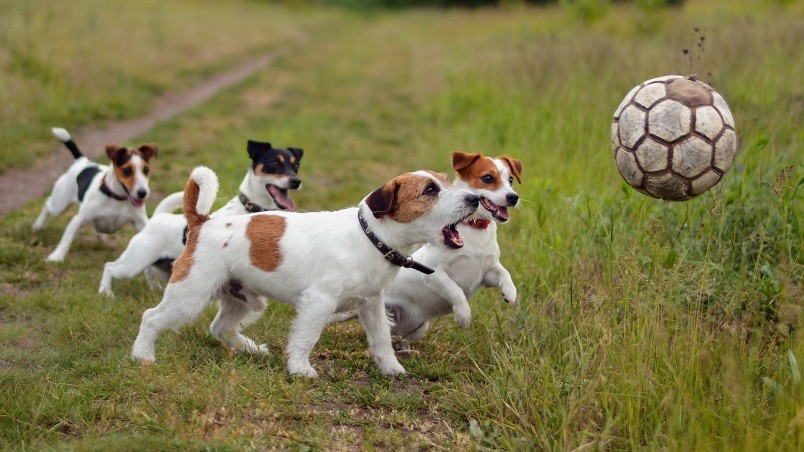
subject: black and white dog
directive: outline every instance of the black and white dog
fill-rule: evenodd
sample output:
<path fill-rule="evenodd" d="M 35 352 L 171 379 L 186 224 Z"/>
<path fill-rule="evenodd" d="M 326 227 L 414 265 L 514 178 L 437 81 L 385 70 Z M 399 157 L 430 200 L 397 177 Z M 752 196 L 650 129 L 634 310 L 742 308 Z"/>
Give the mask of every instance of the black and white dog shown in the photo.
<path fill-rule="evenodd" d="M 71 205 L 76 203 L 80 205 L 78 212 L 69 223 L 56 249 L 45 260 L 49 262 L 58 262 L 63 261 L 78 230 L 85 224 L 92 224 L 97 233 L 112 233 L 131 222 L 138 231 L 144 228 L 148 220 L 144 203 L 150 192 L 149 188 L 150 160 L 158 155 L 158 146 L 154 144 L 143 144 L 136 148 L 128 148 L 118 145 L 106 145 L 106 153 L 111 162 L 111 166 L 97 164 L 85 157 L 71 137 L 67 130 L 53 127 L 52 132 L 70 151 L 76 160 L 65 173 L 58 178 L 40 214 L 33 225 L 34 232 L 40 230 L 46 225 L 48 217 L 60 215 Z"/>
<path fill-rule="evenodd" d="M 144 271 L 150 288 L 155 291 L 160 289 L 158 279 L 166 281 L 169 276 L 171 263 L 180 256 L 185 247 L 187 223 L 183 215 L 171 213 L 182 206 L 183 192 L 178 192 L 168 196 L 158 205 L 146 227 L 132 237 L 126 249 L 116 261 L 106 263 L 98 292 L 112 297 L 112 280 L 133 278 Z M 251 166 L 241 184 L 237 195 L 212 215 L 217 216 L 239 215 L 267 210 L 295 210 L 295 204 L 288 195 L 288 190 L 301 188 L 301 180 L 297 175 L 303 153 L 303 149 L 292 147 L 285 149 L 275 148 L 269 143 L 248 140 L 247 148 Z"/>

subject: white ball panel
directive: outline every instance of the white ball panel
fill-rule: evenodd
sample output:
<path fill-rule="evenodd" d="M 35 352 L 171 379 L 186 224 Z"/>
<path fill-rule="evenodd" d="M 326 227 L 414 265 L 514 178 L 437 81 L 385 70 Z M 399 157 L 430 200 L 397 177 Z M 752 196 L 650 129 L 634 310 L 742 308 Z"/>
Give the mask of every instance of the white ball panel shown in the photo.
<path fill-rule="evenodd" d="M 669 150 L 666 146 L 655 141 L 647 137 L 639 146 L 635 152 L 638 162 L 645 171 L 651 172 L 660 171 L 666 169 L 668 164 L 668 158 Z"/>
<path fill-rule="evenodd" d="M 632 105 L 628 105 L 623 111 L 619 121 L 619 130 L 620 142 L 629 149 L 633 149 L 637 141 L 644 135 L 645 113 Z"/>
<path fill-rule="evenodd" d="M 697 136 L 691 136 L 676 144 L 673 150 L 673 159 L 672 157 L 673 170 L 686 177 L 691 178 L 696 176 L 709 168 L 712 158 L 712 146 Z"/>
<path fill-rule="evenodd" d="M 695 113 L 696 117 L 694 126 L 695 130 L 711 140 L 715 139 L 721 131 L 723 127 L 723 122 L 720 116 L 713 106 L 704 106 L 696 109 Z"/>
<path fill-rule="evenodd" d="M 665 84 L 659 83 L 654 83 L 643 87 L 634 97 L 634 102 L 646 108 L 650 107 L 658 101 L 666 96 Z"/>
<path fill-rule="evenodd" d="M 712 93 L 714 101 L 713 104 L 721 114 L 725 123 L 734 129 L 735 126 L 734 120 L 729 108 L 725 101 L 716 91 Z"/>
<path fill-rule="evenodd" d="M 638 166 L 634 155 L 620 148 L 618 148 L 615 155 L 615 160 L 620 173 L 629 185 L 636 186 L 641 186 L 643 175 Z"/>
<path fill-rule="evenodd" d="M 691 113 L 688 107 L 678 102 L 671 100 L 665 100 L 654 106 L 648 113 L 648 117 L 649 133 L 670 142 L 674 141 L 690 132 L 690 123 Z"/>
<path fill-rule="evenodd" d="M 611 140 L 612 149 L 616 150 L 616 148 L 620 145 L 619 140 L 618 129 L 619 125 L 618 122 L 613 122 L 611 125 L 610 142 Z"/>
<path fill-rule="evenodd" d="M 737 144 L 736 135 L 733 130 L 727 129 L 715 144 L 714 166 L 724 172 L 726 172 L 730 167 L 736 154 Z"/>

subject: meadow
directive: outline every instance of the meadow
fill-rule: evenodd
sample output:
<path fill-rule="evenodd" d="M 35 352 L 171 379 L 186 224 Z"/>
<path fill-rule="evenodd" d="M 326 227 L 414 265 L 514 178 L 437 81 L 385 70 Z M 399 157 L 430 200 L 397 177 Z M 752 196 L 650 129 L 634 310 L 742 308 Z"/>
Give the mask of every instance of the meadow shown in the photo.
<path fill-rule="evenodd" d="M 353 11 L 289 3 L 188 1 L 120 3 L 78 0 L 71 2 L 10 2 L 0 16 L 1 157 L 7 172 L 26 165 L 56 147 L 46 132 L 55 120 L 70 129 L 143 113 L 156 94 L 178 88 L 255 53 L 284 48 L 283 56 L 251 78 L 216 95 L 203 106 L 158 125 L 141 139 L 163 146 L 150 180 L 157 197 L 182 188 L 191 167 L 202 163 L 216 170 L 221 180 L 218 206 L 233 195 L 248 166 L 245 144 L 248 138 L 304 148 L 301 191 L 292 195 L 301 210 L 331 210 L 352 205 L 394 175 L 420 167 L 447 172 L 450 150 L 512 155 L 523 162 L 522 202 L 499 232 L 502 260 L 519 288 L 519 304 L 508 306 L 496 290 L 483 290 L 472 299 L 473 325 L 464 331 L 449 317 L 440 318 L 403 364 L 408 376 L 384 379 L 373 366 L 361 326 L 354 322 L 328 326 L 314 352 L 313 366 L 323 375 L 317 381 L 288 377 L 283 352 L 293 310 L 275 302 L 247 333 L 272 348 L 270 357 L 229 353 L 208 332 L 212 308 L 194 325 L 159 338 L 156 364 L 144 367 L 128 358 L 142 312 L 160 301 L 142 277 L 116 283 L 114 300 L 96 293 L 104 261 L 116 259 L 133 230 L 129 228 L 105 244 L 84 230 L 61 265 L 42 262 L 58 241 L 69 216 L 62 217 L 37 234 L 29 230 L 43 199 L 0 219 L 0 446 L 10 449 L 146 450 L 189 449 L 471 449 L 558 450 L 591 449 L 800 450 L 804 445 L 804 344 L 800 330 L 804 323 L 804 126 L 804 2 L 688 1 L 678 7 L 653 9 L 615 2 L 593 17 L 571 6 Z M 649 77 L 695 72 L 725 97 L 735 118 L 740 152 L 723 181 L 704 195 L 681 204 L 647 198 L 628 187 L 616 171 L 609 142 L 611 115 L 628 89 Z M 6 27 L 24 17 L 31 26 Z M 125 45 L 129 29 L 138 39 Z M 108 31 L 112 42 L 96 39 Z"/>

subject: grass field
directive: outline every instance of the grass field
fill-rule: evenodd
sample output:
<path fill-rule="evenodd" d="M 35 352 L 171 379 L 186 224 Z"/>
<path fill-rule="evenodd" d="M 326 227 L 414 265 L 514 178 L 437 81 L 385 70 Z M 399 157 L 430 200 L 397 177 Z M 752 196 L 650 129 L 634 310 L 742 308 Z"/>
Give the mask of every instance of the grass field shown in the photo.
<path fill-rule="evenodd" d="M 140 366 L 128 358 L 143 310 L 160 302 L 141 278 L 116 283 L 114 301 L 96 294 L 103 263 L 120 255 L 131 229 L 105 244 L 85 230 L 62 265 L 41 262 L 59 241 L 67 215 L 35 235 L 29 230 L 42 201 L 9 214 L 0 224 L 0 443 L 14 449 L 140 450 L 193 449 L 539 449 L 800 450 L 804 445 L 804 342 L 799 331 L 804 324 L 804 173 L 804 57 L 804 2 L 688 1 L 680 8 L 647 10 L 621 4 L 607 7 L 597 21 L 584 21 L 573 7 L 351 12 L 297 7 L 284 9 L 259 2 L 138 2 L 142 15 L 120 15 L 103 1 L 70 1 L 71 12 L 47 23 L 24 1 L 3 7 L 33 19 L 34 27 L 8 29 L 0 18 L 0 70 L 14 74 L 20 85 L 1 96 L 37 99 L 50 107 L 15 100 L 0 139 L 5 164 L 24 165 L 13 149 L 32 141 L 39 150 L 54 146 L 42 133 L 54 120 L 70 121 L 58 96 L 68 96 L 79 125 L 142 113 L 155 92 L 172 89 L 252 53 L 287 45 L 292 50 L 253 78 L 220 94 L 200 108 L 160 125 L 141 140 L 161 143 L 163 151 L 153 168 L 151 187 L 162 194 L 181 189 L 192 166 L 203 163 L 217 170 L 221 179 L 220 203 L 232 196 L 247 167 L 245 140 L 258 139 L 306 149 L 300 174 L 305 188 L 293 196 L 302 210 L 334 209 L 350 205 L 394 175 L 420 167 L 448 172 L 450 150 L 512 155 L 523 161 L 522 203 L 500 229 L 501 258 L 519 288 L 520 303 L 508 307 L 496 290 L 481 291 L 473 300 L 473 326 L 462 331 L 449 316 L 439 319 L 405 364 L 407 377 L 386 380 L 374 368 L 361 327 L 354 322 L 328 327 L 315 350 L 313 364 L 323 376 L 313 382 L 287 376 L 283 354 L 292 309 L 275 303 L 247 333 L 272 347 L 270 358 L 231 354 L 207 333 L 214 309 L 195 325 L 159 338 L 156 365 Z M 740 152 L 723 182 L 704 195 L 682 204 L 652 200 L 627 187 L 616 171 L 608 138 L 612 112 L 632 85 L 658 75 L 696 72 L 727 99 L 736 120 Z M 106 17 L 125 21 L 120 28 L 157 27 L 162 39 L 147 33 L 123 55 L 94 41 L 85 21 L 119 31 Z M 55 40 L 98 64 L 50 63 Z M 75 76 L 54 93 L 34 81 L 67 68 Z M 704 50 L 684 59 L 695 26 L 706 37 Z M 9 59 L 40 62 L 21 72 Z M 161 69 L 151 74 L 136 70 L 149 62 Z M 29 43 L 11 53 L 5 42 Z M 71 86 L 87 77 L 86 86 L 73 93 Z M 167 30 L 183 29 L 175 42 Z M 96 85 L 111 75 L 111 85 Z"/>

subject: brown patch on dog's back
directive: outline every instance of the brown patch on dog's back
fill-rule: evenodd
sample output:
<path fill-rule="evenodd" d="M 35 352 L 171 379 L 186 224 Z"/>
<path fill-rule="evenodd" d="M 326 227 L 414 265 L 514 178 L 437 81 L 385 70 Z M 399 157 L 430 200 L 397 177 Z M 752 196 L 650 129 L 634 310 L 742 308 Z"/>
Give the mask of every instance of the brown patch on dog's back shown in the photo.
<path fill-rule="evenodd" d="M 283 258 L 280 246 L 280 241 L 286 229 L 286 219 L 282 216 L 266 214 L 268 215 L 252 215 L 246 227 L 245 234 L 250 243 L 249 250 L 249 257 L 252 265 L 264 271 L 269 272 L 276 270 L 282 262 Z"/>

